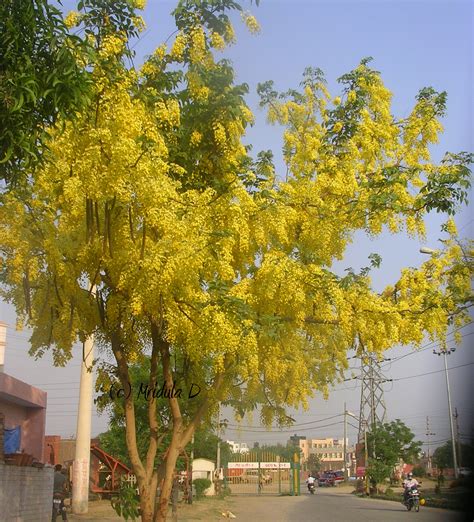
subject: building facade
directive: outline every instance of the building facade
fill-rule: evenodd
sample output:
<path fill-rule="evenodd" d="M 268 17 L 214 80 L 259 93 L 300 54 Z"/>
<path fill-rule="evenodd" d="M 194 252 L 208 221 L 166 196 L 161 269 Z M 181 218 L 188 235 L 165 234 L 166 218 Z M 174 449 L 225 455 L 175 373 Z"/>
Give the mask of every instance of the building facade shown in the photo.
<path fill-rule="evenodd" d="M 44 445 L 46 418 L 47 393 L 13 377 L 4 373 L 0 373 L 0 411 L 3 415 L 4 430 L 9 430 L 18 429 L 20 434 L 18 447 L 13 451 L 30 455 L 38 461 L 44 462 Z"/>
<path fill-rule="evenodd" d="M 229 440 L 224 441 L 229 445 L 233 453 L 247 453 L 249 452 L 249 448 L 247 443 L 243 442 L 237 443 L 233 441 Z"/>
<path fill-rule="evenodd" d="M 342 470 L 344 467 L 344 443 L 343 439 L 326 438 L 322 439 L 308 439 L 299 441 L 299 446 L 301 450 L 301 456 L 302 464 L 307 463 L 310 455 L 314 454 L 318 456 L 321 462 L 321 471 L 336 470 Z M 348 440 L 346 439 L 347 468 L 351 470 L 354 464 L 355 452 L 354 447 L 350 446 Z"/>

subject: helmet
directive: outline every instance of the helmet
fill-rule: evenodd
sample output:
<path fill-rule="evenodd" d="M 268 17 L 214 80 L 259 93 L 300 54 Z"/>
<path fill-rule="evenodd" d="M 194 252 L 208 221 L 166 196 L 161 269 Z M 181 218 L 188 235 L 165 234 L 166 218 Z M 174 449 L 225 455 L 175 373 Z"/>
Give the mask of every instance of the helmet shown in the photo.
<path fill-rule="evenodd" d="M 423 498 L 421 498 L 419 502 L 420 502 L 420 505 L 425 505 L 425 499 Z"/>
<path fill-rule="evenodd" d="M 408 478 L 413 478 L 413 473 L 409 472 L 411 473 L 408 473 Z"/>

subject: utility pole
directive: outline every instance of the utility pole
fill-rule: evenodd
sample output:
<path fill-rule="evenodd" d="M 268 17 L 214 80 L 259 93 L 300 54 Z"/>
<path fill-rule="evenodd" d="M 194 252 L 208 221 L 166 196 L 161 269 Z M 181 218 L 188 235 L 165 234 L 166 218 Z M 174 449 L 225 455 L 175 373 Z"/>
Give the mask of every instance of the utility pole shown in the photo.
<path fill-rule="evenodd" d="M 218 417 L 217 434 L 218 438 L 217 445 L 216 466 L 215 483 L 215 490 L 216 494 L 218 494 L 220 490 L 220 483 L 219 485 L 220 477 L 221 458 L 220 435 L 220 403 L 218 403 Z"/>
<path fill-rule="evenodd" d="M 448 404 L 450 420 L 451 435 L 452 441 L 453 461 L 455 478 L 458 479 L 458 468 L 456 450 L 455 440 L 454 433 L 453 419 L 450 390 L 447 360 L 447 355 L 446 350 L 443 350 L 446 381 L 447 388 Z"/>
<path fill-rule="evenodd" d="M 219 475 L 220 471 L 221 459 L 221 454 L 220 449 L 221 451 L 220 444 L 220 404 L 219 402 L 218 409 L 218 426 L 217 433 L 218 437 L 217 446 L 217 455 L 216 464 L 217 472 Z"/>
<path fill-rule="evenodd" d="M 346 443 L 347 436 L 347 412 L 346 403 L 344 403 L 344 425 L 343 446 L 344 468 L 343 466 L 344 474 L 344 480 L 348 480 L 347 467 L 347 441 Z"/>
<path fill-rule="evenodd" d="M 83 514 L 88 513 L 90 458 L 91 422 L 93 379 L 92 369 L 94 357 L 94 347 L 93 336 L 89 336 L 83 344 L 83 351 L 82 355 L 78 411 L 76 437 L 75 458 L 73 464 L 72 499 L 72 509 L 74 514 Z"/>
<path fill-rule="evenodd" d="M 446 381 L 448 404 L 450 425 L 451 435 L 452 449 L 453 459 L 454 473 L 456 480 L 459 476 L 458 463 L 457 464 L 456 446 L 454 433 L 453 416 L 451 402 L 451 396 L 450 391 L 448 370 L 447 359 L 447 355 L 455 351 L 455 348 L 447 350 L 446 348 L 438 352 L 433 349 L 433 353 L 439 356 L 443 355 Z M 440 255 L 440 251 L 438 250 L 432 249 L 425 247 L 420 248 L 420 253 L 431 255 L 432 257 L 436 257 Z"/>
<path fill-rule="evenodd" d="M 443 355 L 445 373 L 447 393 L 449 415 L 452 447 L 453 460 L 454 474 L 456 479 L 459 478 L 459 474 L 457 456 L 455 435 L 454 428 L 450 389 L 448 369 L 447 359 L 447 355 L 455 351 L 455 348 L 448 350 L 444 349 L 439 352 L 433 349 L 433 353 L 439 356 Z"/>
<path fill-rule="evenodd" d="M 426 420 L 426 427 L 427 445 L 428 449 L 427 450 L 427 470 L 430 474 L 431 473 L 432 467 L 431 461 L 430 446 L 431 440 L 430 438 L 436 434 L 430 431 L 429 417 L 427 415 Z"/>
<path fill-rule="evenodd" d="M 460 434 L 458 417 L 459 417 L 458 413 L 457 408 L 455 408 L 454 419 L 455 417 L 456 427 L 457 442 L 457 446 L 458 454 L 457 452 L 458 462 L 458 466 L 462 466 L 461 444 L 460 438 Z"/>
<path fill-rule="evenodd" d="M 368 466 L 368 453 L 367 432 L 367 425 L 365 425 L 364 432 L 364 442 L 365 462 L 365 469 L 364 473 L 365 477 L 365 492 L 368 497 L 369 494 L 368 473 L 367 474 Z"/>
<path fill-rule="evenodd" d="M 193 476 L 193 472 L 194 450 L 194 444 L 195 440 L 194 433 L 193 433 L 191 441 L 192 447 L 191 446 L 190 459 L 190 477 L 188 474 L 188 504 L 192 504 L 193 502 L 193 495 L 192 491 L 193 485 L 192 486 L 193 480 L 192 482 Z"/>

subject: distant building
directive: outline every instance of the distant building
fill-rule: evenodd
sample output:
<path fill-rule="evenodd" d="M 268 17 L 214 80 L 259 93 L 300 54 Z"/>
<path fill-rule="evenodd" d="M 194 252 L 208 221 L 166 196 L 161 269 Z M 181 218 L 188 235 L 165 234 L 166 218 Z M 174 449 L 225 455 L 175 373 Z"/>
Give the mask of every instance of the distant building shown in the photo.
<path fill-rule="evenodd" d="M 228 440 L 226 442 L 230 447 L 233 453 L 247 453 L 249 452 L 249 448 L 247 443 L 244 442 L 238 443 Z"/>
<path fill-rule="evenodd" d="M 300 439 L 301 440 L 306 440 L 306 436 L 300 436 L 296 434 L 295 433 L 292 437 L 291 435 L 288 442 L 290 445 L 299 446 Z"/>
<path fill-rule="evenodd" d="M 321 471 L 334 470 L 342 470 L 344 467 L 344 443 L 343 439 L 326 438 L 324 439 L 314 439 L 300 440 L 299 443 L 302 453 L 302 463 L 306 462 L 311 454 L 317 454 L 321 461 Z M 349 445 L 347 438 L 346 440 L 347 464 L 348 469 L 352 468 L 355 461 L 355 448 Z"/>

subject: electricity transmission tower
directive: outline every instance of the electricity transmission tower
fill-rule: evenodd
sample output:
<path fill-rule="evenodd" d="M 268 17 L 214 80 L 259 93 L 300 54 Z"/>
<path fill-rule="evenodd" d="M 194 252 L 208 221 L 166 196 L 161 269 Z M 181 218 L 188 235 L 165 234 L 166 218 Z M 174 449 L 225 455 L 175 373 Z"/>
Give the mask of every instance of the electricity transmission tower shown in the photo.
<path fill-rule="evenodd" d="M 358 440 L 360 442 L 364 440 L 364 433 L 369 427 L 373 427 L 375 424 L 384 422 L 386 414 L 386 406 L 384 400 L 384 391 L 381 385 L 387 380 L 383 375 L 381 369 L 381 361 L 379 361 L 376 354 L 366 353 L 361 358 L 361 396 L 359 422 Z"/>

